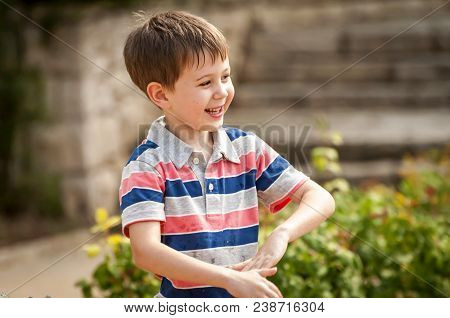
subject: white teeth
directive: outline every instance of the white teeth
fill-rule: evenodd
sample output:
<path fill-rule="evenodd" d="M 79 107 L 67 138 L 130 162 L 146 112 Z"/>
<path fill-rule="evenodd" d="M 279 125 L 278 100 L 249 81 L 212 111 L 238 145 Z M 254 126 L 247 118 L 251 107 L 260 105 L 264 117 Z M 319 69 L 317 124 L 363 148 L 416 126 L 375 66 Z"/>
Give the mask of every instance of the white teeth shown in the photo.
<path fill-rule="evenodd" d="M 205 109 L 208 111 L 214 111 L 221 110 L 222 107 L 219 107 L 215 108 Z"/>
<path fill-rule="evenodd" d="M 214 108 L 206 109 L 205 111 L 209 113 L 210 114 L 211 114 L 215 115 L 220 113 L 221 112 L 223 107 L 217 107 L 219 108 Z"/>

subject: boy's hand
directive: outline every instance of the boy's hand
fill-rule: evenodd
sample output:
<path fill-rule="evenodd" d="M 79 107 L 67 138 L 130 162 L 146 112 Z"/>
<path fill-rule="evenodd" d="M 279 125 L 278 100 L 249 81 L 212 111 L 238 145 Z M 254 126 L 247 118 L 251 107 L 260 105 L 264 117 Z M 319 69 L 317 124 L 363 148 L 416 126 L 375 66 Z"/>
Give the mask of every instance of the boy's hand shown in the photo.
<path fill-rule="evenodd" d="M 265 277 L 274 275 L 278 269 L 276 268 L 267 268 L 245 272 L 230 271 L 229 279 L 227 282 L 226 290 L 233 296 L 237 298 L 284 298 L 275 284 L 266 279 Z"/>
<path fill-rule="evenodd" d="M 254 269 L 271 268 L 275 266 L 281 260 L 284 255 L 286 251 L 288 246 L 289 240 L 287 233 L 281 230 L 275 230 L 268 238 L 261 248 L 254 257 L 241 263 L 229 266 L 226 267 L 238 271 L 248 271 Z"/>

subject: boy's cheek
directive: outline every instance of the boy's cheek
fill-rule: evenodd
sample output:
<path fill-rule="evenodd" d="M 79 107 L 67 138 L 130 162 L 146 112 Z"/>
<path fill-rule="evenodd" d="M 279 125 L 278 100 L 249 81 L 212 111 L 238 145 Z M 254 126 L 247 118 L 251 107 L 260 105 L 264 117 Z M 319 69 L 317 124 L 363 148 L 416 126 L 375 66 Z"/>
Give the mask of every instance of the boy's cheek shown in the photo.
<path fill-rule="evenodd" d="M 230 105 L 234 97 L 235 93 L 234 89 L 231 89 L 228 91 L 227 104 Z"/>

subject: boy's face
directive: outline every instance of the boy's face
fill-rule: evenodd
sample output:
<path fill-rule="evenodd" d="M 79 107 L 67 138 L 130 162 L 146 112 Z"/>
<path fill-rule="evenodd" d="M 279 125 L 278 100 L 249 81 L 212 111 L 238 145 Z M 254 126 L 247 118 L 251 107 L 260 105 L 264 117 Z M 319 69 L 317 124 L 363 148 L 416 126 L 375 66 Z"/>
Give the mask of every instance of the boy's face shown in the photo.
<path fill-rule="evenodd" d="M 228 56 L 223 62 L 220 57 L 216 58 L 214 64 L 209 54 L 205 54 L 205 63 L 200 59 L 199 65 L 191 65 L 186 67 L 175 84 L 175 89 L 171 92 L 166 92 L 166 96 L 169 106 L 164 111 L 168 121 L 178 125 L 183 124 L 194 130 L 215 131 L 223 125 L 223 118 L 234 97 L 234 87 L 230 75 L 230 68 Z M 215 112 L 207 112 L 213 108 L 216 108 Z"/>

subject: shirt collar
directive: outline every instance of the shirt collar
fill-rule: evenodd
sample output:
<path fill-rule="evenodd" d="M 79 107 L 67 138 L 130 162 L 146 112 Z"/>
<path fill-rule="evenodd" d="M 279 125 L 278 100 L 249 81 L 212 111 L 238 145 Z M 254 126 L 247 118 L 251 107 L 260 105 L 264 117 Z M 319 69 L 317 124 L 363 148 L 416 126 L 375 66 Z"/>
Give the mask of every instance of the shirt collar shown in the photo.
<path fill-rule="evenodd" d="M 161 147 L 178 169 L 179 169 L 185 165 L 192 154 L 193 150 L 192 147 L 187 144 L 176 136 L 166 128 L 165 116 L 161 116 L 152 123 L 148 133 L 147 139 L 152 141 Z M 213 150 L 210 161 L 215 162 L 219 160 L 223 157 L 228 160 L 235 163 L 240 163 L 240 159 L 235 150 L 228 135 L 223 127 L 220 127 L 217 131 L 213 132 L 213 142 L 214 140 Z"/>

